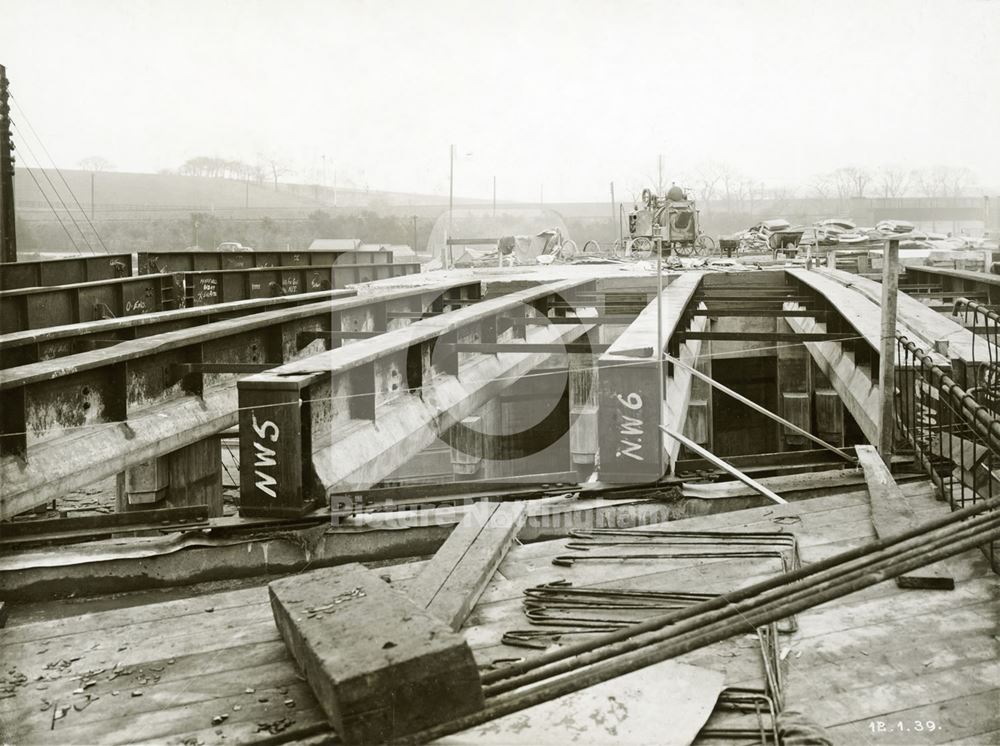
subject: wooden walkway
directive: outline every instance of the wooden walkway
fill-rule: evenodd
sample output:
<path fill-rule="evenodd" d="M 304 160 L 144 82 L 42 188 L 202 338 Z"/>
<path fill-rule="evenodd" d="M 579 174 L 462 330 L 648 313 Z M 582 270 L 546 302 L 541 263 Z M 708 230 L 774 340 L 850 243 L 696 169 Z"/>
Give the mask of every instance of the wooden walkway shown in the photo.
<path fill-rule="evenodd" d="M 330 733 L 309 687 L 300 677 L 275 628 L 264 586 L 17 626 L 0 631 L 0 742 L 22 744 L 145 743 L 258 743 L 310 738 L 310 742 L 326 742 Z M 1000 744 L 1000 661 L 998 635 L 1000 579 L 991 573 L 982 552 L 972 550 L 955 560 L 956 591 L 900 590 L 891 581 L 800 615 L 798 632 L 782 636 L 786 706 L 799 709 L 829 728 L 838 744 Z M 530 655 L 535 652 L 498 643 L 505 630 L 530 628 L 520 609 L 523 589 L 560 578 L 582 585 L 722 593 L 778 570 L 776 560 L 674 560 L 582 562 L 570 567 L 553 566 L 551 558 L 565 552 L 565 539 L 514 547 L 467 622 L 465 630 L 481 664 Z M 671 522 L 670 529 L 786 531 L 796 534 L 804 564 L 873 539 L 866 491 L 861 487 L 834 496 Z M 679 661 L 723 671 L 728 686 L 764 686 L 758 638 L 748 634 L 681 657 Z M 926 519 L 945 510 L 926 481 L 903 484 L 903 491 L 919 516 Z M 411 563 L 382 569 L 394 584 L 405 587 L 423 564 Z M 510 731 L 510 743 L 523 743 Z"/>

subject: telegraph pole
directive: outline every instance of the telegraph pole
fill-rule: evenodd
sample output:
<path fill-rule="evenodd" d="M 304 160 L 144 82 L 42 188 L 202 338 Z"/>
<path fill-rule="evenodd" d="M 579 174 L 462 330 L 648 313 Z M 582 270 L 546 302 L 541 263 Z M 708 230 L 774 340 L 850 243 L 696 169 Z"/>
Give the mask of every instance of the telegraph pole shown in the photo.
<path fill-rule="evenodd" d="M 899 242 L 897 238 L 886 241 L 883 253 L 880 354 L 879 384 L 881 401 L 878 452 L 887 466 L 891 465 L 894 440 L 895 420 L 894 406 L 895 400 L 895 372 L 896 330 L 898 287 L 898 260 Z"/>
<path fill-rule="evenodd" d="M 453 193 L 455 146 L 453 143 L 450 147 L 449 188 L 448 230 L 446 237 L 444 248 L 444 259 L 443 264 L 446 269 L 450 269 L 451 249 L 449 242 L 452 238 L 453 222 Z"/>
<path fill-rule="evenodd" d="M 613 179 L 610 183 L 611 211 L 611 215 L 612 221 L 611 225 L 612 231 L 612 237 L 614 233 L 614 229 L 616 218 L 616 205 L 614 184 Z"/>
<path fill-rule="evenodd" d="M 8 82 L 4 65 L 0 65 L 0 261 L 13 262 L 17 260 L 14 205 L 13 177 L 14 173 L 14 158 L 12 154 L 14 147 L 11 136 L 8 93 Z"/>
<path fill-rule="evenodd" d="M 493 191 L 492 208 L 493 216 L 497 215 L 496 214 L 496 177 L 494 174 L 493 179 Z"/>

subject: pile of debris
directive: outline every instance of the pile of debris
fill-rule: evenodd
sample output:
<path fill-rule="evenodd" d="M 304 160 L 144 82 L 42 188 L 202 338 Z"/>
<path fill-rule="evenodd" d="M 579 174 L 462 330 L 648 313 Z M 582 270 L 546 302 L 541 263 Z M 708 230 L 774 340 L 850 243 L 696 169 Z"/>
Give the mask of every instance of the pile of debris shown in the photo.
<path fill-rule="evenodd" d="M 899 238 L 901 249 L 929 251 L 957 251 L 998 248 L 997 238 L 988 234 L 981 237 L 959 236 L 923 231 L 911 222 L 897 219 L 882 220 L 873 227 L 860 227 L 852 220 L 845 218 L 828 218 L 817 221 L 811 226 L 793 226 L 788 220 L 777 218 L 762 221 L 747 229 L 725 238 L 723 242 L 735 242 L 738 253 L 776 255 L 779 251 L 793 257 L 802 246 L 856 248 L 861 250 L 880 247 L 887 238 Z"/>

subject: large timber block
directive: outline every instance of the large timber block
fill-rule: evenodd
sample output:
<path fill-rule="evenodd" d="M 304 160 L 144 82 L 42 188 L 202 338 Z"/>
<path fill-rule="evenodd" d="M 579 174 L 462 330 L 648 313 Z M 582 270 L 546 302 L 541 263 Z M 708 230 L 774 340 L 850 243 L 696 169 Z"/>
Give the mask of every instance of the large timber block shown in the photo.
<path fill-rule="evenodd" d="M 284 578 L 269 584 L 271 604 L 277 627 L 332 725 L 345 744 L 384 743 L 444 721 L 482 709 L 484 702 L 476 663 L 465 639 L 384 581 L 375 572 L 355 563 Z"/>

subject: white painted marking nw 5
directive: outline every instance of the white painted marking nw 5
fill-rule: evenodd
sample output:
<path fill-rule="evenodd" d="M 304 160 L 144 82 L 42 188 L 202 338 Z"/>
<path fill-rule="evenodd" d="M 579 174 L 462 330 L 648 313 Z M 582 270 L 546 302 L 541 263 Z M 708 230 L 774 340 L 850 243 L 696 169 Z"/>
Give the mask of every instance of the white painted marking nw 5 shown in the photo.
<path fill-rule="evenodd" d="M 265 420 L 262 424 L 258 423 L 255 413 L 251 412 L 251 423 L 257 437 L 263 439 L 267 438 L 273 443 L 277 443 L 280 435 L 280 429 L 273 421 Z M 272 467 L 276 465 L 275 459 L 276 451 L 259 442 L 253 442 L 256 453 L 255 467 Z M 277 487 L 277 481 L 271 474 L 255 469 L 254 473 L 258 480 L 255 484 L 258 489 L 270 497 L 277 498 L 277 491 L 271 487 Z"/>

